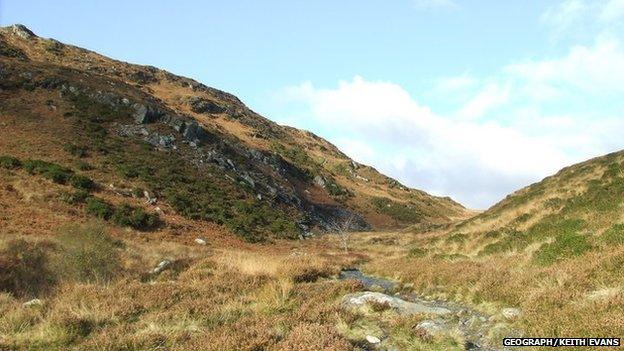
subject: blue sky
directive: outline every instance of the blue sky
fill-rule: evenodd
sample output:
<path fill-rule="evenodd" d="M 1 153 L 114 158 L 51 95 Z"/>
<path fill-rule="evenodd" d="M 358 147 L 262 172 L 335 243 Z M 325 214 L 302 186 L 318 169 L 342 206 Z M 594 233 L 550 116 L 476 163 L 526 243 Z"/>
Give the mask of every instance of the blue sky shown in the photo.
<path fill-rule="evenodd" d="M 538 180 L 568 164 L 624 148 L 624 99 L 624 50 L 622 46 L 624 0 L 482 1 L 443 0 L 345 1 L 61 1 L 0 0 L 0 24 L 24 23 L 39 35 L 95 50 L 117 59 L 160 67 L 236 94 L 253 109 L 278 122 L 309 129 L 337 144 L 349 155 L 413 186 L 440 195 L 448 195 L 473 208 L 486 208 L 512 191 Z"/>

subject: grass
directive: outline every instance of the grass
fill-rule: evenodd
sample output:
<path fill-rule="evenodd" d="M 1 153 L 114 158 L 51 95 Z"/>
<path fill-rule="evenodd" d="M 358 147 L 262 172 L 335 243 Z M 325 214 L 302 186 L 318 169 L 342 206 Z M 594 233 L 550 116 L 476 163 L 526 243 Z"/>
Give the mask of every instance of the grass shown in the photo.
<path fill-rule="evenodd" d="M 12 294 L 0 294 L 0 348 L 41 350 L 90 349 L 144 349 L 167 348 L 182 350 L 204 349 L 215 350 L 354 350 L 353 342 L 335 328 L 339 321 L 348 318 L 337 302 L 343 295 L 354 291 L 358 287 L 349 282 L 332 281 L 325 279 L 339 271 L 335 261 L 314 254 L 290 255 L 290 250 L 262 252 L 229 248 L 214 255 L 196 253 L 175 273 L 168 271 L 147 281 L 142 278 L 151 263 L 146 258 L 158 254 L 154 245 L 122 244 L 106 235 L 100 226 L 91 226 L 62 228 L 56 241 L 57 248 L 46 253 L 54 260 L 49 266 L 59 278 L 54 289 L 37 295 L 43 302 L 41 307 L 23 307 L 20 300 Z"/>

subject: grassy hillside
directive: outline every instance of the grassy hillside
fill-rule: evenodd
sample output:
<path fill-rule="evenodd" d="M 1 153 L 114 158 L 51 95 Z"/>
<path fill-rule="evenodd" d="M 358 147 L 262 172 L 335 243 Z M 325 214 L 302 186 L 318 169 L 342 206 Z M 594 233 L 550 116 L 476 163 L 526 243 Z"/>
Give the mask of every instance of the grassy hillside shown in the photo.
<path fill-rule="evenodd" d="M 472 218 L 443 229 L 425 232 L 415 230 L 410 234 L 404 233 L 377 241 L 387 243 L 378 247 L 389 258 L 373 262 L 368 266 L 371 271 L 395 277 L 406 283 L 414 284 L 415 290 L 438 297 L 471 303 L 486 311 L 506 307 L 516 307 L 524 311 L 514 326 L 532 336 L 621 336 L 623 331 L 624 281 L 622 270 L 624 259 L 624 152 L 618 152 L 568 167 L 542 181 L 515 192 L 488 210 Z M 362 238 L 361 248 L 371 245 Z"/>
<path fill-rule="evenodd" d="M 146 190 L 176 213 L 193 220 L 203 220 L 222 225 L 251 241 L 258 241 L 268 237 L 296 237 L 314 231 L 337 231 L 348 225 L 350 230 L 396 227 L 408 224 L 426 225 L 445 223 L 466 214 L 465 209 L 450 199 L 434 197 L 420 191 L 407 188 L 367 166 L 355 163 L 328 142 L 308 132 L 277 125 L 250 110 L 234 96 L 158 69 L 116 61 L 83 49 L 38 37 L 24 27 L 12 26 L 0 30 L 2 74 L 2 97 L 1 154 L 22 159 L 39 159 L 66 167 L 78 162 L 89 163 L 91 176 L 96 184 L 114 184 L 128 188 Z"/>

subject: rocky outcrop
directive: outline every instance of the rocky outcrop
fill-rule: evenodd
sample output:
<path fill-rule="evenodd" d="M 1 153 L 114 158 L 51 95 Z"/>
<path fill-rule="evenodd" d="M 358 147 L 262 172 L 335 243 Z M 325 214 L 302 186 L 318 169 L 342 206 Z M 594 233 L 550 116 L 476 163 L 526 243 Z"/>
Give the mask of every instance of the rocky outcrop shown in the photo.
<path fill-rule="evenodd" d="M 223 113 L 227 110 L 225 108 L 214 102 L 200 97 L 195 96 L 188 99 L 188 103 L 190 107 L 193 112 L 197 113 L 218 114 Z"/>
<path fill-rule="evenodd" d="M 32 31 L 25 26 L 21 24 L 16 24 L 9 27 L 13 34 L 14 34 L 23 39 L 32 39 L 37 37 Z"/>

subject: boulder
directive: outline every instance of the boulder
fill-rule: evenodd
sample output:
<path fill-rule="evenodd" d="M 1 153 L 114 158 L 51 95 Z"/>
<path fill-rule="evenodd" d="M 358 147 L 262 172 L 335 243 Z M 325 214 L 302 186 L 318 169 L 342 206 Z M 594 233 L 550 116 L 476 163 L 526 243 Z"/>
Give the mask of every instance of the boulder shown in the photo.
<path fill-rule="evenodd" d="M 156 267 L 151 270 L 151 273 L 154 274 L 158 274 L 170 267 L 172 263 L 173 262 L 167 259 L 166 259 L 162 261 L 156 266 Z"/>
<path fill-rule="evenodd" d="M 369 342 L 371 344 L 378 344 L 382 341 L 379 338 L 371 335 L 366 335 L 366 337 L 365 337 L 368 343 Z"/>
<path fill-rule="evenodd" d="M 184 129 L 183 136 L 187 141 L 192 142 L 199 145 L 203 142 L 209 142 L 210 138 L 209 134 L 195 121 L 191 121 L 190 123 L 186 123 L 186 125 Z"/>
<path fill-rule="evenodd" d="M 504 308 L 503 310 L 502 308 L 501 314 L 508 320 L 514 320 L 518 318 L 522 313 L 520 309 L 516 308 Z"/>
<path fill-rule="evenodd" d="M 143 124 L 150 123 L 154 122 L 164 115 L 164 114 L 160 109 L 138 103 L 132 105 L 134 111 L 133 116 L 135 123 L 139 124 Z"/>
<path fill-rule="evenodd" d="M 366 291 L 347 295 L 344 297 L 343 304 L 348 307 L 355 308 L 362 307 L 370 303 L 386 304 L 396 311 L 398 313 L 403 315 L 422 314 L 444 315 L 452 312 L 448 308 L 433 306 L 432 305 L 418 302 L 412 302 L 406 301 L 397 297 L 391 296 L 383 293 Z"/>
<path fill-rule="evenodd" d="M 196 243 L 200 245 L 206 245 L 207 243 L 204 239 L 198 238 L 197 238 L 193 241 Z"/>
<path fill-rule="evenodd" d="M 321 176 L 320 175 L 316 175 L 314 178 L 314 183 L 320 187 L 324 188 L 326 184 L 326 183 L 325 179 Z"/>

